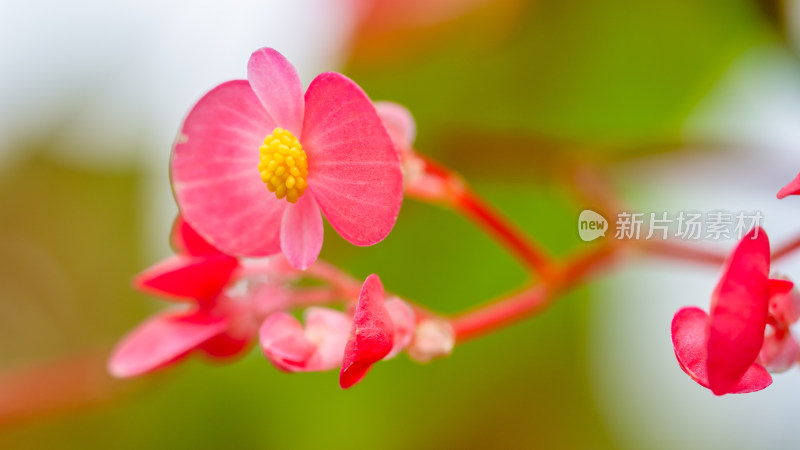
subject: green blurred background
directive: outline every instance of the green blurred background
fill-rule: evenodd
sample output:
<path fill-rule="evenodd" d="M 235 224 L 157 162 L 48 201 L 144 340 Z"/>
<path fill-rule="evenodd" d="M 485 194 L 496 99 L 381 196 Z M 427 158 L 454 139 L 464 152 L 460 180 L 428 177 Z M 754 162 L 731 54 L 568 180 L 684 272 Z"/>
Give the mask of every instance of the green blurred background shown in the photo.
<path fill-rule="evenodd" d="M 0 2 L 3 58 L 0 179 L 0 371 L 0 449 L 207 448 L 674 448 L 694 441 L 702 449 L 715 437 L 686 438 L 676 429 L 674 442 L 650 431 L 669 426 L 669 421 L 642 423 L 617 415 L 592 366 L 597 361 L 636 377 L 640 362 L 626 358 L 622 349 L 606 358 L 593 353 L 593 313 L 602 307 L 608 287 L 585 286 L 568 295 L 540 316 L 458 347 L 451 357 L 421 366 L 403 357 L 378 365 L 362 384 L 347 392 L 338 389 L 336 373 L 286 375 L 272 368 L 257 350 L 232 365 L 216 366 L 197 360 L 139 381 L 111 381 L 103 370 L 106 353 L 124 333 L 165 304 L 131 291 L 131 276 L 169 253 L 166 234 L 176 210 L 169 192 L 167 164 L 171 139 L 192 102 L 215 83 L 244 76 L 247 55 L 258 46 L 273 46 L 295 61 L 306 84 L 320 70 L 339 70 L 357 81 L 373 99 L 398 101 L 410 108 L 418 123 L 417 149 L 462 173 L 475 189 L 549 250 L 560 256 L 582 248 L 573 224 L 584 204 L 573 195 L 566 173 L 578 162 L 613 169 L 655 155 L 710 153 L 724 159 L 724 150 L 704 150 L 708 133 L 687 133 L 687 122 L 744 55 L 765 51 L 797 74 L 797 2 L 738 0 L 427 1 L 351 0 L 305 0 L 291 6 L 280 1 L 218 6 L 188 2 L 173 5 L 79 2 L 69 11 L 51 2 Z M 350 246 L 328 227 L 322 255 L 359 278 L 378 272 L 388 289 L 440 312 L 456 313 L 525 285 L 525 271 L 491 239 L 454 212 L 406 199 L 395 230 L 383 243 L 366 249 Z M 687 379 L 674 363 L 666 377 L 687 385 L 690 396 L 711 396 Z M 652 380 L 652 392 L 632 400 L 643 408 L 659 408 L 659 380 Z M 626 195 L 647 205 L 648 194 L 632 183 L 613 179 Z M 731 140 L 725 133 L 711 133 L 714 148 Z M 793 441 L 780 439 L 773 446 L 791 448 Z M 739 407 L 726 397 L 726 409 Z"/>

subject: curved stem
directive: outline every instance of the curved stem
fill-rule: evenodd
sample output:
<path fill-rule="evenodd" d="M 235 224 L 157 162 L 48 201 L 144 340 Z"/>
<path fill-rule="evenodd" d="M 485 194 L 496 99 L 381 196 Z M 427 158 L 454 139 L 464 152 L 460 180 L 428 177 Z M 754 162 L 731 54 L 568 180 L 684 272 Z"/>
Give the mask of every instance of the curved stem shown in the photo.
<path fill-rule="evenodd" d="M 772 260 L 775 261 L 785 257 L 789 255 L 800 248 L 800 235 L 798 237 L 779 247 L 773 252 L 772 256 Z"/>
<path fill-rule="evenodd" d="M 471 219 L 499 241 L 524 264 L 529 270 L 545 279 L 551 279 L 554 271 L 552 265 L 551 258 L 540 248 L 529 239 L 525 235 L 470 189 L 465 188 L 455 200 L 454 205 L 457 210 Z"/>
<path fill-rule="evenodd" d="M 721 266 L 726 261 L 726 256 L 705 249 L 693 248 L 668 240 L 643 241 L 639 248 L 649 254 L 687 261 L 717 266 Z"/>
<path fill-rule="evenodd" d="M 517 322 L 542 311 L 555 301 L 562 293 L 574 287 L 584 280 L 595 270 L 602 268 L 609 263 L 611 258 L 619 247 L 610 245 L 600 245 L 583 254 L 578 255 L 556 272 L 552 282 L 547 282 L 532 286 L 518 293 L 483 306 L 471 311 L 452 317 L 450 322 L 454 330 L 457 344 L 471 339 L 481 336 L 508 325 Z"/>

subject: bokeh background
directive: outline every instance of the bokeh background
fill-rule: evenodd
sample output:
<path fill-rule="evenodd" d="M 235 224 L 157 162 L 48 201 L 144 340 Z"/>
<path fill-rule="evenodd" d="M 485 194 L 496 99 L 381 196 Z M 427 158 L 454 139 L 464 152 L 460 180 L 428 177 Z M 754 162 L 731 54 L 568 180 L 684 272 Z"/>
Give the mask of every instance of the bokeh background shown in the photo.
<path fill-rule="evenodd" d="M 72 2 L 0 0 L 0 449 L 389 448 L 523 448 L 660 449 L 683 448 L 797 448 L 800 378 L 797 368 L 779 376 L 766 392 L 718 399 L 683 375 L 674 359 L 668 325 L 680 305 L 707 306 L 718 274 L 716 269 L 636 257 L 568 295 L 540 316 L 455 348 L 452 357 L 421 366 L 403 357 L 378 365 L 362 384 L 347 392 L 338 389 L 336 373 L 286 375 L 272 368 L 257 350 L 232 365 L 214 366 L 198 360 L 141 380 L 118 382 L 104 372 L 108 351 L 125 332 L 164 304 L 130 289 L 131 276 L 169 253 L 167 235 L 176 210 L 167 179 L 170 146 L 184 114 L 203 93 L 222 81 L 244 77 L 248 55 L 258 47 L 273 46 L 295 63 L 306 85 L 320 71 L 339 70 L 357 81 L 374 100 L 393 100 L 408 106 L 418 121 L 417 149 L 464 174 L 477 190 L 554 254 L 564 255 L 588 245 L 577 239 L 576 220 L 585 203 L 574 195 L 572 168 L 588 165 L 603 172 L 630 208 L 646 211 L 761 210 L 773 242 L 785 241 L 800 231 L 797 201 L 776 201 L 773 194 L 800 171 L 800 0 L 752 0 L 317 0 L 238 2 L 76 0 Z M 381 245 L 353 248 L 328 229 L 322 256 L 360 278 L 378 272 L 388 289 L 441 312 L 456 313 L 526 284 L 526 272 L 487 236 L 451 211 L 406 199 L 395 230 Z M 800 280 L 800 259 L 794 257 L 778 268 Z M 734 242 L 701 243 L 727 251 Z"/>

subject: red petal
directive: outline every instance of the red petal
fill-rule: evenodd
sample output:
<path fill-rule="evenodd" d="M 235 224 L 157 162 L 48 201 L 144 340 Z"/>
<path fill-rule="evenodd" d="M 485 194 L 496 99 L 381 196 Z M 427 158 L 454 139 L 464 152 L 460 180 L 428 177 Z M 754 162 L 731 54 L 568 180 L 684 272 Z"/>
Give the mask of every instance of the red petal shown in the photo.
<path fill-rule="evenodd" d="M 344 354 L 342 368 L 340 374 L 340 387 L 347 389 L 362 379 L 374 363 L 381 360 L 392 350 L 393 342 L 393 324 L 384 303 L 384 289 L 377 275 L 373 274 L 368 277 L 363 285 L 356 308 L 348 342 Z"/>
<path fill-rule="evenodd" d="M 765 232 L 761 228 L 756 228 L 744 237 L 728 260 L 726 269 L 716 288 L 712 303 L 708 336 L 708 375 L 710 387 L 715 394 L 729 393 L 757 358 L 762 346 L 767 319 L 769 300 L 769 243 Z"/>
<path fill-rule="evenodd" d="M 172 234 L 172 242 L 177 253 L 185 254 L 193 256 L 197 256 L 217 254 L 221 252 L 207 242 L 179 215 L 178 215 L 173 225 Z"/>
<path fill-rule="evenodd" d="M 203 313 L 181 314 L 169 312 L 151 318 L 129 333 L 115 348 L 109 362 L 109 371 L 116 377 L 125 378 L 141 375 L 171 365 L 184 357 L 192 350 L 225 330 L 228 324 L 227 319 L 223 317 L 214 317 Z"/>
<path fill-rule="evenodd" d="M 691 307 L 679 310 L 674 317 L 672 323 L 672 338 L 675 354 L 681 367 L 695 382 L 709 389 L 707 340 L 708 332 L 708 315 L 698 308 Z M 765 388 L 771 384 L 772 380 L 770 375 L 760 365 L 752 363 L 731 389 L 725 392 L 715 392 L 718 396 L 727 393 L 745 393 L 757 391 Z"/>
<path fill-rule="evenodd" d="M 222 254 L 217 255 L 201 257 L 174 256 L 155 265 L 138 275 L 134 280 L 134 286 L 146 293 L 180 299 L 196 299 L 202 301 L 213 300 L 226 287 L 239 264 L 235 258 Z"/>
<path fill-rule="evenodd" d="M 792 195 L 796 195 L 800 194 L 800 173 L 791 182 L 782 188 L 780 190 L 777 194 L 777 199 L 782 199 L 788 196 Z"/>

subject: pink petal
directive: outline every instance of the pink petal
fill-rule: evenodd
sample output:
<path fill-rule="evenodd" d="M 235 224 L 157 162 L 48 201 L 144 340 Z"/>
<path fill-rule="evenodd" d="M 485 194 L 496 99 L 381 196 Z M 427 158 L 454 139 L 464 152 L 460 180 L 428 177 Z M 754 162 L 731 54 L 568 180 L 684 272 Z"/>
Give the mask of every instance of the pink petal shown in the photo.
<path fill-rule="evenodd" d="M 394 336 L 392 320 L 384 305 L 384 289 L 377 275 L 373 274 L 368 277 L 363 285 L 356 308 L 350 335 L 344 354 L 342 368 L 340 374 L 340 386 L 345 389 L 350 387 L 361 380 L 375 362 L 379 361 L 388 355 L 392 349 Z"/>
<path fill-rule="evenodd" d="M 204 257 L 174 256 L 151 267 L 140 274 L 134 280 L 134 286 L 141 291 L 155 295 L 178 299 L 194 299 L 207 302 L 217 297 L 230 281 L 233 273 L 238 266 L 238 262 L 235 258 L 222 254 L 218 254 Z"/>
<path fill-rule="evenodd" d="M 410 306 L 402 300 L 396 297 L 393 297 L 385 301 L 385 307 L 392 321 L 394 333 L 393 346 L 391 352 L 383 359 L 391 359 L 408 346 L 414 336 L 415 326 L 415 318 L 414 313 Z"/>
<path fill-rule="evenodd" d="M 695 381 L 704 387 L 709 388 L 707 339 L 708 335 L 708 315 L 698 308 L 691 307 L 679 310 L 674 317 L 672 323 L 672 339 L 676 357 L 682 369 Z M 713 392 L 717 395 L 728 393 L 745 393 L 757 391 L 765 388 L 771 384 L 772 378 L 760 365 L 752 363 L 730 390 L 721 392 Z"/>
<path fill-rule="evenodd" d="M 760 355 L 760 359 L 762 363 L 768 371 L 775 373 L 785 372 L 791 368 L 800 356 L 800 347 L 788 330 L 784 330 L 774 331 L 766 335 Z"/>
<path fill-rule="evenodd" d="M 352 323 L 351 318 L 342 312 L 323 307 L 311 307 L 306 310 L 305 318 L 306 324 L 306 335 L 311 342 L 315 343 L 316 350 L 305 370 L 310 371 L 325 371 L 334 369 L 341 366 L 343 354 L 347 343 Z"/>
<path fill-rule="evenodd" d="M 203 313 L 181 314 L 169 312 L 151 318 L 129 333 L 117 346 L 112 353 L 108 366 L 111 374 L 122 379 L 145 374 L 177 362 L 198 346 L 224 331 L 227 326 L 227 320 L 222 317 L 214 317 Z"/>
<path fill-rule="evenodd" d="M 253 53 L 248 63 L 248 80 L 252 89 L 271 118 L 276 125 L 288 130 L 297 137 L 301 135 L 304 111 L 304 102 L 301 82 L 295 69 L 282 54 L 271 48 L 261 48 Z"/>
<path fill-rule="evenodd" d="M 310 307 L 305 313 L 306 329 L 294 317 L 282 312 L 271 315 L 263 324 L 261 330 L 261 342 L 263 351 L 269 360 L 281 370 L 292 372 L 325 371 L 341 366 L 342 358 L 352 321 L 346 314 L 328 308 Z"/>
<path fill-rule="evenodd" d="M 177 253 L 185 254 L 195 256 L 211 255 L 220 253 L 218 249 L 209 244 L 179 215 L 178 215 L 173 225 L 172 234 L 172 242 Z"/>
<path fill-rule="evenodd" d="M 796 322 L 800 317 L 800 292 L 793 288 L 794 284 L 790 281 L 782 279 L 770 279 L 770 291 L 769 314 L 776 325 L 783 328 L 787 328 Z"/>
<path fill-rule="evenodd" d="M 791 182 L 782 188 L 780 190 L 777 194 L 777 199 L 782 199 L 788 196 L 793 195 L 800 195 L 800 174 L 798 174 Z"/>
<path fill-rule="evenodd" d="M 316 349 L 313 343 L 309 341 L 305 334 L 302 326 L 298 320 L 286 312 L 278 312 L 268 316 L 261 326 L 259 333 L 259 338 L 263 352 L 267 358 L 278 368 L 285 371 L 292 372 L 303 370 L 308 361 L 313 355 Z"/>
<path fill-rule="evenodd" d="M 287 206 L 281 224 L 281 247 L 284 254 L 292 266 L 298 269 L 303 270 L 316 261 L 321 249 L 323 241 L 323 224 L 320 210 L 312 195 L 305 194 L 301 197 L 296 204 Z"/>
<path fill-rule="evenodd" d="M 276 198 L 267 189 L 258 173 L 259 148 L 265 138 L 275 128 L 275 123 L 262 106 L 247 81 L 238 80 L 222 84 L 205 95 L 193 108 L 185 120 L 173 150 L 171 168 L 173 190 L 183 217 L 205 241 L 227 254 L 238 256 L 264 256 L 280 252 L 279 224 L 287 202 Z"/>
<path fill-rule="evenodd" d="M 301 141 L 308 156 L 309 171 L 308 184 L 325 216 L 336 231 L 352 244 L 363 246 L 375 244 L 385 238 L 394 226 L 402 202 L 403 186 L 402 173 L 397 153 L 372 104 L 366 94 L 352 81 L 340 74 L 324 73 L 315 78 L 306 92 L 306 110 Z"/>
<path fill-rule="evenodd" d="M 402 159 L 402 154 L 412 150 L 414 141 L 416 137 L 416 125 L 412 115 L 406 108 L 399 104 L 393 102 L 379 101 L 374 104 L 376 110 L 389 135 Z"/>
<path fill-rule="evenodd" d="M 762 346 L 767 319 L 769 299 L 769 287 L 768 276 L 770 260 L 768 239 L 763 229 L 757 228 L 746 235 L 738 245 L 729 259 L 722 277 L 716 288 L 712 302 L 708 340 L 708 373 L 711 389 L 716 394 L 730 392 L 757 358 Z M 756 232 L 758 237 L 752 239 Z"/>

